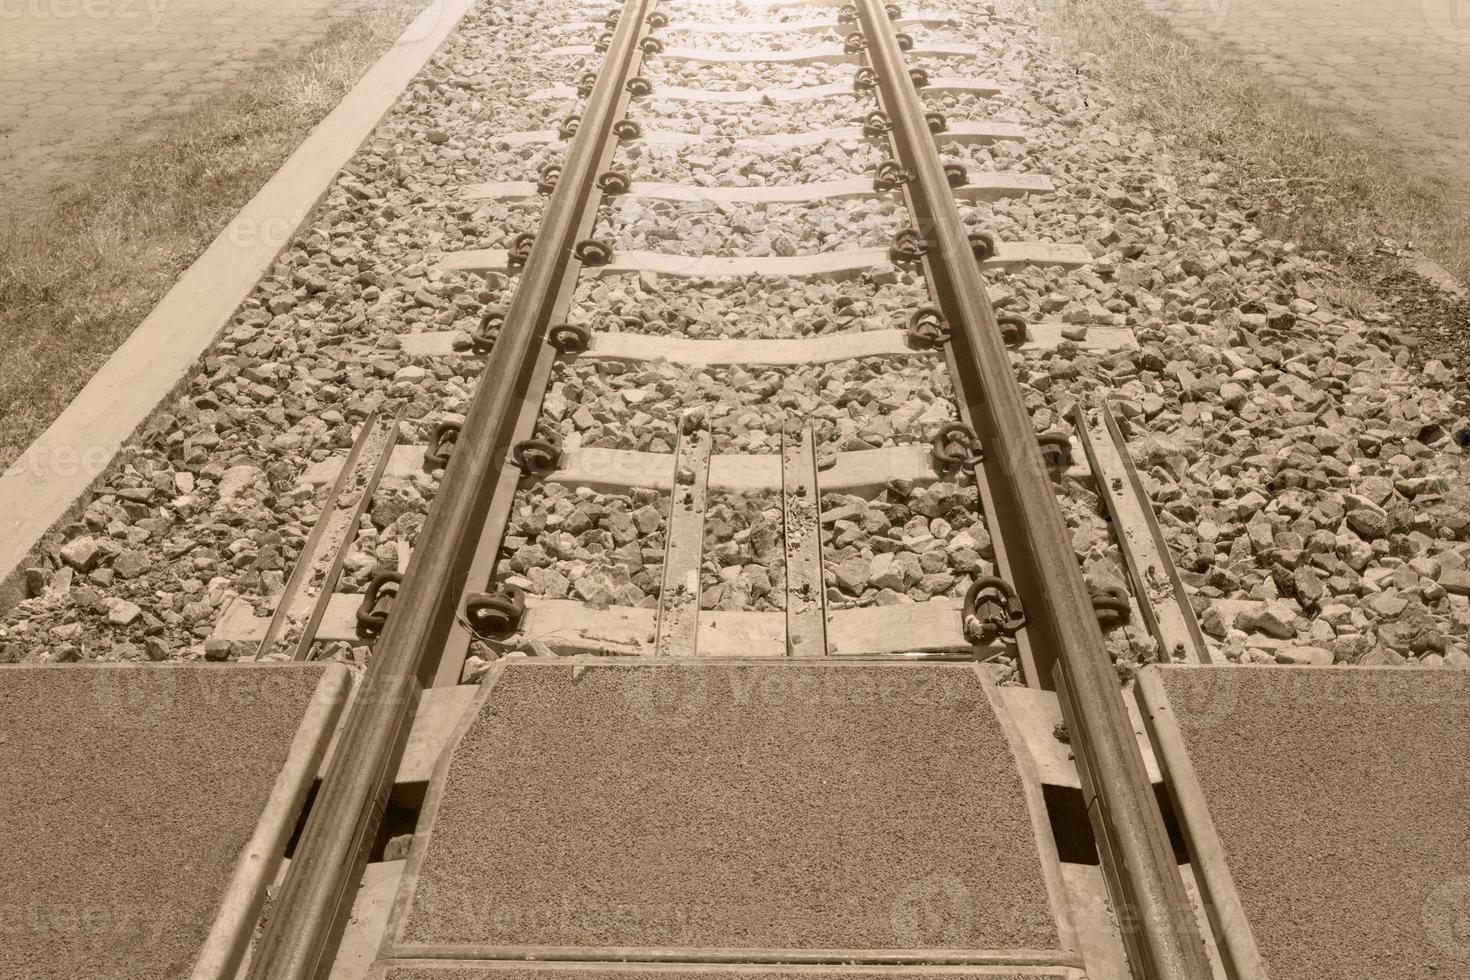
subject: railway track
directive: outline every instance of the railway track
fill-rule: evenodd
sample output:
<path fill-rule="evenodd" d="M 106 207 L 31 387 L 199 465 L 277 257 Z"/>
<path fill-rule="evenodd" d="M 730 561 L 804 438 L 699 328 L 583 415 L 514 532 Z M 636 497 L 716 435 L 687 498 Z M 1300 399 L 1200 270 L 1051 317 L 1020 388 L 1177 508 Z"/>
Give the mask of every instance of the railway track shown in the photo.
<path fill-rule="evenodd" d="M 1242 770 L 1243 743 L 1277 739 L 1349 778 L 1366 756 L 1368 827 L 1407 822 L 1372 803 L 1372 780 L 1405 782 L 1371 752 L 1321 746 L 1301 720 L 1331 697 L 1356 706 L 1338 725 L 1395 730 L 1415 715 L 1415 682 L 1353 670 L 1332 681 L 1227 667 L 1217 634 L 1205 636 L 1106 388 L 1073 400 L 1037 397 L 1048 373 L 1075 392 L 1077 366 L 1126 363 L 1140 348 L 1123 315 L 1037 316 L 1067 276 L 1096 276 L 1085 245 L 1019 237 L 1012 212 L 1057 190 L 1007 148 L 1029 138 L 1024 126 L 991 117 L 1009 87 L 996 44 L 975 14 L 886 3 L 627 1 L 549 30 L 543 58 L 565 78 L 520 95 L 544 117 L 535 127 L 480 136 L 506 173 L 453 187 L 455 229 L 428 256 L 434 293 L 372 369 L 403 397 L 353 411 L 352 445 L 308 464 L 296 494 L 321 502 L 289 576 L 223 609 L 205 649 L 252 660 L 250 710 L 288 701 L 310 735 L 274 732 L 281 772 L 196 963 L 194 976 L 287 980 L 481 980 L 492 975 L 589 973 L 626 980 L 707 975 L 1139 980 L 1313 976 L 1316 938 L 1338 928 L 1329 915 L 1276 916 L 1297 885 L 1266 891 L 1242 860 L 1277 860 L 1250 831 L 1262 811 L 1295 828 L 1280 786 L 1321 775 Z M 1425 738 L 1463 739 L 1458 680 L 1432 693 L 1451 708 Z M 305 810 L 263 921 L 254 921 L 294 815 Z M 1395 980 L 1440 968 L 1415 952 L 1374 968 Z M 1460 868 L 1452 828 L 1436 838 L 1438 872 Z M 1382 946 L 1404 935 L 1403 915 L 1363 928 Z M 264 682 L 279 660 L 295 660 L 286 699 Z M 131 705 L 122 680 L 101 699 L 108 720 Z M 1284 865 L 1309 870 L 1312 841 L 1295 838 Z M 467 216 L 490 213 L 507 227 L 474 229 Z M 1262 599 L 1215 601 L 1254 615 Z M 167 717 L 187 742 L 185 703 Z M 356 662 L 351 698 L 340 666 Z"/>
<path fill-rule="evenodd" d="M 1125 489 L 1117 432 L 1079 406 L 1075 428 L 1037 434 L 1012 374 L 1011 353 L 1065 328 L 995 315 L 981 275 L 1039 265 L 1084 267 L 1090 258 L 1080 246 L 1004 240 L 962 217 L 959 204 L 1048 192 L 1046 179 L 1023 173 L 988 173 L 946 154 L 954 148 L 1024 137 L 1016 125 L 984 119 L 983 102 L 999 88 L 974 72 L 985 65 L 981 51 L 942 37 L 949 18 L 865 1 L 801 21 L 688 18 L 679 5 L 630 0 L 599 23 L 569 26 L 598 38 L 551 51 L 598 67 L 537 96 L 576 105 L 554 129 L 505 135 L 505 146 L 565 143 L 565 156 L 524 180 L 466 187 L 469 199 L 546 199 L 540 225 L 502 249 L 447 254 L 445 269 L 515 278 L 508 306 L 485 315 L 478 336 L 408 335 L 405 350 L 451 357 L 457 345 L 487 360 L 464 420 L 437 426 L 428 447 L 395 449 L 397 420 L 372 420 L 337 473 L 330 501 L 351 486 L 363 502 L 388 466 L 445 467 L 427 519 L 402 574 L 379 574 L 362 597 L 333 596 L 352 513 L 311 542 L 296 579 L 316 582 L 318 599 L 308 612 L 289 586 L 260 642 L 265 655 L 289 632 L 299 658 L 335 626 L 379 633 L 352 713 L 252 966 L 253 977 L 311 976 L 331 949 L 372 844 L 423 693 L 431 694 L 509 651 L 596 656 L 869 662 L 947 660 L 1011 663 L 1012 677 L 1040 691 L 1059 691 L 1110 891 L 1119 906 L 1139 910 L 1140 927 L 1124 936 L 1137 977 L 1205 976 L 1206 962 L 1098 621 L 1120 626 L 1139 605 L 1158 641 L 1196 659 L 1208 657 L 1187 604 L 1135 586 L 1094 594 L 1085 583 L 1057 497 L 1060 481 L 1088 481 L 1144 532 L 1152 513 Z M 659 451 L 601 448 L 561 429 L 544 404 L 553 381 L 587 384 L 601 364 L 633 368 L 655 361 L 677 372 L 803 367 L 860 357 L 932 362 L 949 389 L 923 440 L 849 451 L 817 438 L 809 420 L 765 404 L 765 453 L 720 452 L 730 438 L 699 404 L 662 404 Z M 599 311 L 576 302 L 579 282 L 630 275 L 645 283 L 792 281 L 903 279 L 923 294 L 881 331 L 694 341 L 644 333 L 633 303 Z M 517 498 L 559 486 L 657 505 L 640 530 L 623 510 L 621 547 L 663 537 L 657 589 L 631 603 L 636 587 L 584 600 L 539 598 L 505 542 L 516 523 Z M 831 495 L 896 499 L 938 483 L 948 491 L 946 512 L 989 533 L 994 557 L 957 580 L 940 555 L 939 596 L 915 603 L 906 592 L 914 576 L 902 554 L 887 604 L 846 603 L 825 554 L 844 514 Z M 857 105 L 862 114 L 849 125 L 736 138 L 773 153 L 865 141 L 880 157 L 872 171 L 826 182 L 788 179 L 786 166 L 760 185 L 719 187 L 678 164 L 678 153 L 703 137 L 669 127 L 651 106 Z M 798 255 L 683 254 L 622 245 L 628 238 L 658 241 L 661 222 L 644 208 L 819 206 L 840 199 L 893 201 L 871 225 L 894 227 L 890 242 Z M 705 609 L 713 552 L 739 543 L 706 539 L 707 513 L 725 494 L 757 497 L 757 509 L 780 516 L 772 609 Z M 671 85 L 650 59 L 681 74 L 755 62 L 786 66 L 856 65 L 848 80 L 752 91 Z M 1158 566 L 1157 540 L 1138 542 Z M 925 104 L 934 95 L 957 119 Z M 673 175 L 641 179 L 647 166 Z M 780 17 L 777 4 L 754 17 Z"/>

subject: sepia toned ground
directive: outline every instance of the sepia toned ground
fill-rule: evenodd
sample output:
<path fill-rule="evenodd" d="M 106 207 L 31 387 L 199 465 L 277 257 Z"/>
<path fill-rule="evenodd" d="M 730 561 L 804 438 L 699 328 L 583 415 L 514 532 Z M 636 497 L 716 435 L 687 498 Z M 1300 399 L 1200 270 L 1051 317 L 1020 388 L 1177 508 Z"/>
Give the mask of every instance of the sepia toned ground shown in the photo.
<path fill-rule="evenodd" d="M 245 5 L 224 0 L 0 0 L 0 182 L 9 210 L 37 217 L 57 190 L 96 174 L 95 158 L 119 143 L 147 141 L 163 120 L 225 90 L 262 56 L 283 50 L 300 49 L 321 36 L 336 19 L 373 5 L 376 0 L 257 0 Z"/>
<path fill-rule="evenodd" d="M 58 414 L 221 229 L 395 41 L 423 7 L 424 0 L 266 0 L 233 6 L 221 0 L 0 0 L 0 330 L 7 338 L 6 356 L 0 359 L 0 467 L 6 467 Z M 433 19 L 415 22 L 432 34 Z"/>
<path fill-rule="evenodd" d="M 1452 199 L 1470 209 L 1470 5 L 1461 0 L 1151 0 L 1150 6 L 1191 37 L 1223 42 L 1269 79 L 1298 94 L 1312 104 L 1338 115 L 1344 128 L 1356 135 L 1388 138 L 1425 174 L 1444 181 Z"/>

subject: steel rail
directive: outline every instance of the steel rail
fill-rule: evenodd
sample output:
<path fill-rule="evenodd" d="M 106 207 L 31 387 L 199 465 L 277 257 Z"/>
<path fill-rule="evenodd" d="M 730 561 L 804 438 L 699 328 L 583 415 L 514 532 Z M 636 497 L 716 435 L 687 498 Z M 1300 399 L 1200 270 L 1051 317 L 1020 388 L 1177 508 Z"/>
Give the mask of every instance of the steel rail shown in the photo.
<path fill-rule="evenodd" d="M 855 0 L 882 101 L 890 117 L 899 166 L 912 176 L 904 185 L 906 201 L 929 252 L 923 258 L 926 277 L 950 329 L 957 398 L 964 404 L 984 452 L 982 466 L 993 493 L 992 523 L 1005 526 L 1008 539 L 1019 543 L 1008 556 L 1037 662 L 1057 686 L 1089 793 L 1089 811 L 1132 966 L 1139 980 L 1210 980 L 1212 975 L 1203 941 L 1180 875 L 1074 550 L 990 303 L 980 281 L 976 260 L 895 31 L 881 0 Z"/>
<path fill-rule="evenodd" d="M 575 243 L 594 193 L 597 170 L 622 107 L 625 82 L 654 0 L 624 0 L 619 20 L 506 315 L 384 629 L 361 683 L 247 976 L 252 980 L 308 980 L 326 975 L 381 820 L 411 724 L 423 677 L 433 673 L 433 656 L 451 630 L 484 519 L 507 461 L 522 401 L 541 394 L 527 390 L 559 294 L 571 288 L 567 281 Z"/>
<path fill-rule="evenodd" d="M 502 469 L 498 482 L 485 488 L 494 500 L 481 521 L 476 547 L 466 566 L 466 590 L 490 589 L 511 517 L 522 473 L 513 467 Z M 427 670 L 420 674 L 426 686 L 456 685 L 462 682 L 463 669 L 475 636 L 466 618 L 456 619 L 440 649 L 432 677 Z M 563 282 L 543 319 L 546 324 L 566 324 L 582 263 L 574 257 Z M 554 346 L 542 345 L 528 370 L 527 390 L 546 391 L 559 356 Z M 532 438 L 541 412 L 543 395 L 523 399 L 519 420 L 514 423 L 512 442 Z M 570 242 L 593 237 L 600 202 L 609 201 L 610 195 L 599 186 L 583 207 L 581 220 Z M 612 168 L 620 141 L 606 141 L 594 169 L 599 176 Z M 640 75 L 646 52 L 639 44 L 624 69 L 625 80 Z M 633 96 L 626 86 L 620 90 L 615 111 L 619 119 L 626 114 Z M 657 0 L 650 0 L 644 11 L 645 22 L 657 5 Z"/>

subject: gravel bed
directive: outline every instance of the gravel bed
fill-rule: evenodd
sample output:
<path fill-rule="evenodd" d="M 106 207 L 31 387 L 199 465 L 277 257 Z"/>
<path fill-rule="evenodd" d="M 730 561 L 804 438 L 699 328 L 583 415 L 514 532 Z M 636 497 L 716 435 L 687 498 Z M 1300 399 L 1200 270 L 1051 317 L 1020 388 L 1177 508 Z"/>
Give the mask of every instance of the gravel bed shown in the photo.
<path fill-rule="evenodd" d="M 704 561 L 701 568 L 701 609 L 717 610 L 785 611 L 785 554 L 783 540 L 784 518 L 780 494 L 738 494 L 712 491 L 707 498 L 704 531 Z"/>
<path fill-rule="evenodd" d="M 735 52 L 758 50 L 764 51 L 797 52 L 828 48 L 832 45 L 841 43 L 847 32 L 835 27 L 824 32 L 801 32 L 797 33 L 767 32 L 756 34 L 713 32 L 658 32 L 668 47 Z M 682 22 L 705 22 L 703 18 L 692 16 L 670 16 L 670 26 L 675 26 Z"/>
<path fill-rule="evenodd" d="M 824 202 L 816 205 L 774 204 L 755 205 L 707 202 L 699 205 L 654 205 L 632 198 L 620 199 L 598 224 L 598 236 L 613 242 L 616 247 L 688 256 L 790 256 L 888 246 L 898 231 L 910 224 L 908 212 L 896 199 L 886 197 L 879 199 Z"/>
<path fill-rule="evenodd" d="M 835 142 L 820 146 L 791 148 L 759 152 L 736 145 L 742 134 L 715 135 L 713 131 L 709 137 L 690 147 L 652 146 L 636 143 L 622 145 L 616 153 L 617 167 L 638 180 L 697 185 L 800 184 L 870 175 L 888 154 L 877 142 L 868 140 Z"/>
<path fill-rule="evenodd" d="M 758 88 L 793 88 L 834 84 L 850 85 L 856 67 L 851 64 L 813 64 L 803 65 L 766 62 L 753 64 L 701 64 L 652 56 L 644 60 L 643 75 L 651 80 L 655 86 L 664 85 L 723 90 Z"/>
<path fill-rule="evenodd" d="M 818 455 L 926 442 L 939 427 L 957 419 L 946 368 L 938 358 L 895 359 L 874 357 L 806 367 L 728 367 L 694 370 L 664 362 L 636 365 L 613 361 L 586 360 L 559 362 L 543 407 L 543 428 L 556 428 L 568 448 L 595 447 L 672 453 L 676 448 L 679 413 L 700 415 L 709 427 L 715 453 L 779 453 L 783 423 L 788 418 L 802 418 L 813 426 Z"/>
<path fill-rule="evenodd" d="M 1035 317 L 1132 325 L 1141 349 L 1099 357 L 1070 345 L 1013 359 L 1037 431 L 1058 427 L 1074 399 L 1112 397 L 1130 432 L 1130 445 L 1209 632 L 1242 662 L 1470 664 L 1470 431 L 1445 364 L 1400 340 L 1426 316 L 1421 305 L 1371 311 L 1334 302 L 1345 268 L 1264 234 L 1257 202 L 1228 199 L 1215 178 L 1121 117 L 1088 65 L 1072 63 L 1036 32 L 1031 6 L 1016 4 L 1013 19 L 989 19 L 987 3 L 952 4 L 985 31 L 994 62 L 928 64 L 932 73 L 995 77 L 1016 87 L 1003 101 L 973 103 L 974 118 L 1010 118 L 1027 126 L 1028 143 L 948 149 L 971 167 L 1050 175 L 1057 194 L 966 208 L 968 224 L 1010 239 L 1085 242 L 1097 261 L 1083 272 L 1036 270 L 985 278 L 995 306 Z M 197 659 L 219 613 L 235 595 L 262 601 L 286 576 L 320 508 L 317 491 L 298 482 L 304 465 L 344 452 L 368 412 L 406 407 L 406 442 L 466 408 L 479 361 L 465 357 L 408 359 L 396 346 L 405 331 L 473 329 L 484 309 L 508 299 L 505 277 L 448 275 L 436 269 L 442 252 L 499 245 L 534 226 L 544 202 L 468 202 L 461 186 L 483 180 L 532 179 L 561 149 L 496 145 L 496 133 L 553 127 L 569 108 L 517 97 L 576 76 L 574 60 L 539 56 L 567 39 L 549 28 L 588 16 L 578 4 L 476 10 L 375 132 L 192 379 L 106 473 L 81 519 L 63 531 L 45 567 L 35 571 L 43 592 L 8 613 L 0 630 L 0 660 Z M 782 413 L 797 409 L 823 421 L 823 446 L 918 436 L 902 418 L 914 402 L 945 406 L 933 369 L 855 362 L 812 369 L 680 372 L 659 364 L 619 371 L 587 361 L 559 372 L 560 424 L 568 438 L 636 443 L 666 438 L 675 407 L 703 398 L 726 445 L 767 452 Z M 844 284 L 699 284 L 622 276 L 580 285 L 573 319 L 621 316 L 624 329 L 700 337 L 798 336 L 891 326 L 916 289 L 913 274 L 886 267 Z M 941 484 L 912 493 L 893 487 L 872 504 L 829 494 L 826 509 L 855 508 L 832 522 L 828 559 L 834 605 L 955 595 L 990 566 L 970 487 Z M 598 601 L 650 603 L 657 590 L 662 528 L 627 539 L 627 521 L 667 507 L 657 494 L 602 495 L 548 486 L 515 517 L 508 570 L 548 596 L 562 590 Z M 778 254 L 887 243 L 891 206 L 861 202 L 830 207 L 608 212 L 622 245 L 689 254 Z M 787 183 L 868 174 L 886 152 L 871 142 L 762 155 L 732 145 L 739 132 L 676 151 L 624 145 L 618 164 L 642 180 Z M 431 474 L 389 481 L 353 544 L 345 585 L 353 589 L 410 543 L 435 484 Z M 657 83 L 721 88 L 815 85 L 851 77 L 851 66 L 691 66 L 653 58 L 646 73 Z M 1072 487 L 1062 503 L 1089 578 L 1111 582 L 1121 573 L 1089 492 Z M 719 501 L 731 535 L 769 525 L 767 504 Z M 781 580 L 767 561 L 744 561 L 722 601 L 775 602 L 740 582 L 752 563 Z M 780 107 L 739 117 L 755 132 L 795 118 Z M 737 117 L 718 112 L 684 117 L 720 133 Z M 822 387 L 841 388 L 847 403 L 812 404 Z M 1114 654 L 1129 660 L 1127 636 L 1113 636 Z"/>
<path fill-rule="evenodd" d="M 672 0 L 659 7 L 670 19 L 669 31 L 681 23 L 697 22 L 704 24 L 748 24 L 754 21 L 765 22 L 805 22 L 836 19 L 838 10 L 830 6 L 812 5 L 791 6 L 772 9 L 752 9 L 741 3 L 710 3 L 704 2 L 688 3 Z M 680 40 L 701 36 L 684 32 Z M 933 9 L 947 9 L 941 6 Z"/>
<path fill-rule="evenodd" d="M 1400 341 L 1411 348 L 1411 364 L 1416 370 L 1428 371 L 1432 382 L 1455 385 L 1458 412 L 1470 415 L 1470 294 L 1451 295 L 1416 273 L 1405 270 L 1396 262 L 1383 269 L 1381 264 L 1367 275 L 1373 288 L 1386 292 L 1391 298 L 1390 312 L 1394 319 Z M 1432 361 L 1439 361 L 1439 368 L 1428 368 Z"/>
<path fill-rule="evenodd" d="M 616 605 L 656 607 L 661 581 L 669 497 L 654 490 L 637 489 L 624 493 L 601 493 L 585 488 L 543 482 L 519 494 L 497 570 L 498 582 L 517 585 L 531 594 L 550 599 L 576 598 L 599 606 Z"/>
<path fill-rule="evenodd" d="M 829 49 L 834 45 L 840 45 L 849 34 L 859 30 L 857 25 L 840 25 L 821 32 L 804 31 L 797 33 L 766 32 L 755 33 L 700 32 L 664 30 L 658 33 L 668 47 L 691 48 L 732 52 L 755 51 L 801 52 L 816 49 Z M 900 28 L 918 44 L 955 42 L 956 34 L 952 28 L 934 28 L 922 25 L 908 25 Z M 689 22 L 709 23 L 705 17 L 694 15 L 670 14 L 670 28 Z M 913 63 L 943 62 L 952 67 L 961 63 L 956 60 L 915 57 Z M 966 40 L 983 51 L 988 46 L 984 37 L 972 35 Z M 838 11 L 828 8 L 823 17 L 834 21 Z"/>
<path fill-rule="evenodd" d="M 871 604 L 891 605 L 945 596 L 962 597 L 975 577 L 994 574 L 994 553 L 990 535 L 978 515 L 978 493 L 968 476 L 961 482 L 942 481 L 916 488 L 889 487 L 874 500 L 843 494 L 823 494 L 824 560 L 828 603 L 831 610 Z"/>
<path fill-rule="evenodd" d="M 945 596 L 962 597 L 975 576 L 993 574 L 994 555 L 990 537 L 976 514 L 976 491 L 967 477 L 962 483 L 942 482 L 923 487 L 886 489 L 874 499 L 844 494 L 823 494 L 823 556 L 829 609 L 907 603 Z M 779 494 L 710 493 L 706 515 L 702 609 L 785 611 L 785 556 L 782 541 L 783 514 Z"/>
<path fill-rule="evenodd" d="M 882 330 L 905 326 L 910 311 L 929 302 L 921 275 L 886 264 L 859 278 L 838 282 L 800 282 L 792 280 L 689 280 L 660 277 L 611 276 L 580 281 L 569 319 L 594 325 L 598 329 L 684 337 L 701 340 L 795 338 L 853 331 Z"/>
<path fill-rule="evenodd" d="M 857 124 L 877 107 L 871 95 L 854 93 L 837 98 L 779 103 L 779 111 L 774 111 L 774 105 L 701 103 L 648 98 L 636 101 L 630 114 L 648 131 L 669 131 L 746 138 L 849 127 Z M 732 186 L 745 186 L 747 182 L 731 180 Z M 713 182 L 707 175 L 706 182 Z"/>

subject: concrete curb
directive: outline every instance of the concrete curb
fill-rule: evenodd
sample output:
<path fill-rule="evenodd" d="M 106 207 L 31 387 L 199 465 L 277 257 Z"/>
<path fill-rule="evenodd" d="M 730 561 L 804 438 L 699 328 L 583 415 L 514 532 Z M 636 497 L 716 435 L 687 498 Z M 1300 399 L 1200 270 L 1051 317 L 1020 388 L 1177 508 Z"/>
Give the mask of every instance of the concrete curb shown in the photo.
<path fill-rule="evenodd" d="M 430 0 L 429 4 L 207 248 L 61 414 L 0 477 L 0 609 L 24 595 L 18 588 L 25 564 L 48 532 L 75 512 L 82 499 L 107 470 L 119 450 L 183 382 L 299 228 L 303 226 L 336 176 L 467 12 L 475 0 Z"/>

